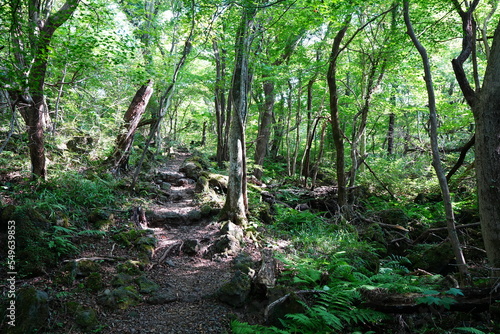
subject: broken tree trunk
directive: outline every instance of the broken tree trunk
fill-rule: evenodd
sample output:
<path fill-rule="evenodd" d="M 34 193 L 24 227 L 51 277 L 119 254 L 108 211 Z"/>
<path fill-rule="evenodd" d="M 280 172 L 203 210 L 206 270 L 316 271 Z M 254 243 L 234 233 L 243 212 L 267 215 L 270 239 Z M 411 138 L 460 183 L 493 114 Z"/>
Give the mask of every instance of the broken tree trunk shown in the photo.
<path fill-rule="evenodd" d="M 147 84 L 142 86 L 136 93 L 127 111 L 124 116 L 124 121 L 125 132 L 118 135 L 115 150 L 109 160 L 113 165 L 113 170 L 115 173 L 127 170 L 128 168 L 128 162 L 133 141 L 136 130 L 137 129 L 153 91 L 151 79 Z"/>
<path fill-rule="evenodd" d="M 474 288 L 460 289 L 464 296 L 455 296 L 447 294 L 427 295 L 415 293 L 399 294 L 391 293 L 385 290 L 378 289 L 374 290 L 363 290 L 362 294 L 365 300 L 363 306 L 377 311 L 389 313 L 418 313 L 427 311 L 443 310 L 463 312 L 481 312 L 488 311 L 490 307 L 500 296 L 500 291 L 496 291 L 489 288 L 484 289 Z M 436 297 L 431 299 L 427 297 Z"/>

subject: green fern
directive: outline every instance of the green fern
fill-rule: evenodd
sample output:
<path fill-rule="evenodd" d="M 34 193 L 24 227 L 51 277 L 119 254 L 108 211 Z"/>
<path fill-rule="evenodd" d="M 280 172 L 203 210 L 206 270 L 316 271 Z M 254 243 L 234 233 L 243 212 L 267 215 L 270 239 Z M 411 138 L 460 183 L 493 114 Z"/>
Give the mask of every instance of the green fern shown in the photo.
<path fill-rule="evenodd" d="M 284 327 L 292 333 L 325 333 L 338 332 L 343 330 L 349 325 L 354 325 L 364 323 L 377 322 L 387 317 L 382 313 L 367 309 L 358 308 L 354 305 L 361 297 L 360 293 L 355 289 L 347 290 L 342 290 L 339 286 L 334 291 L 323 293 L 319 299 L 313 306 L 308 306 L 304 304 L 306 311 L 300 314 L 288 314 L 283 322 Z"/>

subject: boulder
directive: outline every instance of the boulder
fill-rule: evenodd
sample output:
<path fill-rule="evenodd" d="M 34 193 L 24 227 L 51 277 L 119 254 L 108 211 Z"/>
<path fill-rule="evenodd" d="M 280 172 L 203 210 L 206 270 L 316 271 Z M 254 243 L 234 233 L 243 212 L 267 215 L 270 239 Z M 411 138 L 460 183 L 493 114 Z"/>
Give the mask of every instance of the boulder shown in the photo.
<path fill-rule="evenodd" d="M 103 293 L 98 296 L 98 303 L 110 309 L 114 309 L 118 308 L 121 309 L 126 309 L 131 306 L 138 304 L 142 298 L 135 288 L 131 286 L 121 286 L 114 290 L 106 289 Z"/>
<path fill-rule="evenodd" d="M 89 331 L 89 332 L 97 328 L 99 325 L 96 312 L 91 308 L 80 308 L 76 311 L 75 316 L 75 321 L 85 332 Z"/>
<path fill-rule="evenodd" d="M 177 294 L 173 291 L 169 289 L 163 289 L 158 291 L 152 296 L 148 299 L 147 300 L 148 303 L 154 305 L 160 305 L 177 301 L 178 299 Z"/>
<path fill-rule="evenodd" d="M 128 274 L 124 273 L 118 273 L 112 278 L 111 283 L 111 285 L 116 287 L 120 286 L 124 286 L 129 285 L 134 281 L 134 277 Z"/>
<path fill-rule="evenodd" d="M 149 294 L 159 290 L 159 285 L 155 282 L 147 278 L 146 276 L 142 275 L 135 280 L 137 284 L 139 287 L 139 291 L 140 293 Z"/>
<path fill-rule="evenodd" d="M 251 288 L 251 278 L 246 274 L 241 271 L 236 271 L 234 275 L 231 280 L 219 288 L 217 292 L 217 296 L 220 301 L 234 307 L 240 307 L 244 306 L 247 301 L 250 294 Z"/>
<path fill-rule="evenodd" d="M 241 251 L 241 247 L 240 243 L 234 236 L 226 234 L 222 236 L 215 240 L 214 244 L 209 247 L 207 252 L 208 258 L 216 254 L 236 255 Z"/>
<path fill-rule="evenodd" d="M 186 239 L 188 240 L 184 240 L 181 249 L 181 251 L 187 255 L 192 256 L 196 255 L 199 251 L 200 247 L 199 241 L 195 239 Z"/>
<path fill-rule="evenodd" d="M 186 160 L 182 165 L 179 171 L 185 174 L 186 177 L 195 180 L 197 180 L 200 176 L 203 171 L 203 167 L 198 163 L 194 161 L 188 160 Z"/>
<path fill-rule="evenodd" d="M 18 290 L 15 302 L 15 309 L 13 317 L 9 317 L 10 314 L 7 308 L 7 323 L 14 319 L 15 321 L 15 326 L 7 326 L 7 330 L 6 333 L 11 334 L 21 334 L 38 332 L 47 325 L 47 323 L 49 316 L 48 294 L 43 291 L 37 290 L 33 287 L 25 287 Z"/>
<path fill-rule="evenodd" d="M 236 240 L 241 241 L 243 240 L 244 234 L 243 228 L 235 224 L 230 221 L 227 221 L 222 224 L 221 230 L 221 234 L 225 235 L 229 235 L 233 236 Z"/>
<path fill-rule="evenodd" d="M 249 254 L 242 252 L 235 256 L 233 260 L 233 267 L 236 269 L 248 274 L 253 271 L 254 262 L 252 258 Z"/>

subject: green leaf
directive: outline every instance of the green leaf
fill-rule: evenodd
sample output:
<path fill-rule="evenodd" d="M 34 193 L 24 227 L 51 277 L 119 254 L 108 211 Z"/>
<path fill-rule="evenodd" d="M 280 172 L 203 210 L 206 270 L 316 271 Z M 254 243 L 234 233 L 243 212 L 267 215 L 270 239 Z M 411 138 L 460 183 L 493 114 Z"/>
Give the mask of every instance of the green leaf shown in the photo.
<path fill-rule="evenodd" d="M 464 296 L 463 291 L 462 293 L 461 289 L 455 288 L 450 288 L 449 290 L 444 293 L 447 294 L 457 296 Z"/>

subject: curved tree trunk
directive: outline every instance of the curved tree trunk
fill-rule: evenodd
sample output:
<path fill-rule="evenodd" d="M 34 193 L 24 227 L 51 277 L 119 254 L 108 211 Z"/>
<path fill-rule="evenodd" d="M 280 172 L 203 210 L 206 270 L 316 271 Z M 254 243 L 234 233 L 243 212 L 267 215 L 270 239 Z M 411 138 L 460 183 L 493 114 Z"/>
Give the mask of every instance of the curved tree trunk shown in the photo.
<path fill-rule="evenodd" d="M 404 16 L 408 34 L 411 38 L 413 43 L 420 54 L 422 59 L 424 70 L 424 78 L 426 85 L 428 96 L 428 101 L 430 125 L 430 138 L 431 142 L 433 166 L 437 176 L 441 190 L 445 209 L 448 233 L 449 238 L 457 263 L 461 276 L 462 285 L 468 278 L 468 270 L 458 237 L 455 225 L 455 220 L 450 192 L 445 174 L 441 163 L 438 142 L 438 130 L 436 104 L 430 62 L 426 50 L 420 43 L 413 30 L 409 15 L 409 6 L 408 1 L 404 1 Z"/>
<path fill-rule="evenodd" d="M 333 138 L 336 150 L 336 161 L 338 192 L 338 205 L 342 208 L 347 205 L 347 190 L 346 183 L 345 160 L 345 154 L 343 133 L 340 126 L 337 79 L 336 77 L 337 71 L 337 61 L 340 51 L 340 46 L 343 39 L 348 28 L 349 24 L 345 23 L 343 27 L 338 32 L 334 39 L 330 56 L 329 67 L 327 75 L 327 80 L 330 96 L 330 106 L 331 122 Z"/>
<path fill-rule="evenodd" d="M 27 125 L 28 141 L 33 176 L 43 179 L 46 177 L 46 165 L 44 141 L 44 118 L 47 113 L 44 92 L 44 88 L 48 64 L 49 46 L 55 31 L 72 16 L 81 0 L 67 0 L 57 12 L 50 14 L 54 2 L 47 2 L 43 6 L 36 1 L 10 1 L 12 13 L 12 39 L 14 43 L 16 66 L 22 72 L 18 77 L 25 77 L 27 84 L 27 90 L 16 92 L 28 104 L 24 110 L 23 117 Z M 31 29 L 25 37 L 22 27 L 23 16 L 29 16 L 24 19 L 29 22 Z M 25 50 L 26 45 L 31 45 L 31 50 Z M 29 54 L 33 55 L 33 59 L 29 59 Z"/>

